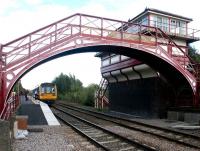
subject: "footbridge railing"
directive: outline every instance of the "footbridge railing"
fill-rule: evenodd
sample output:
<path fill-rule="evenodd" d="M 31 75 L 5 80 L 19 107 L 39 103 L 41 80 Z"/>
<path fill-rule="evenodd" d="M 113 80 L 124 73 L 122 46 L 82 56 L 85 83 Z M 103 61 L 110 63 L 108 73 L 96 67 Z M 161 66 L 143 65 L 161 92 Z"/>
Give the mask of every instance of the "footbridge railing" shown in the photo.
<path fill-rule="evenodd" d="M 19 99 L 18 95 L 13 95 L 4 103 L 4 107 L 3 109 L 0 113 L 0 119 L 7 120 L 11 117 L 11 116 L 16 110 L 16 109 L 19 105 Z"/>
<path fill-rule="evenodd" d="M 157 44 L 167 45 L 171 44 L 178 49 L 176 53 L 179 53 L 176 55 L 182 55 L 191 60 L 185 51 L 184 51 L 178 46 L 174 43 L 172 39 L 169 38 L 161 29 L 144 25 L 130 23 L 128 22 L 99 17 L 89 15 L 81 14 L 75 14 L 44 27 L 3 45 L 2 46 L 2 59 L 4 62 L 4 68 L 8 69 L 25 60 L 34 56 L 38 56 L 43 53 L 47 51 L 53 51 L 54 48 L 59 46 L 62 47 L 65 41 L 77 36 L 89 36 L 93 38 L 93 39 L 101 37 L 102 39 L 105 38 L 105 40 L 120 40 L 126 42 L 142 44 L 151 45 L 159 45 Z M 83 41 L 79 41 L 75 41 L 75 45 L 84 44 Z"/>
<path fill-rule="evenodd" d="M 107 98 L 106 93 L 108 86 L 108 81 L 104 78 L 102 78 L 100 82 L 99 86 L 96 92 L 95 91 L 95 96 L 94 107 L 98 109 L 103 109 L 107 107 L 108 107 L 109 103 L 109 99 Z"/>
<path fill-rule="evenodd" d="M 193 67 L 195 64 L 187 54 L 187 51 L 182 49 L 159 28 L 117 20 L 106 18 L 83 14 L 74 14 L 74 15 L 67 17 L 42 28 L 0 46 L 0 62 L 1 80 L 4 81 L 4 85 L 2 86 L 1 90 L 6 92 L 1 93 L 1 97 L 8 99 L 8 94 L 11 90 L 13 85 L 16 81 L 24 72 L 37 63 L 47 58 L 55 55 L 65 51 L 81 47 L 95 45 L 107 45 L 114 44 L 129 47 L 137 48 L 142 51 L 150 52 L 165 59 L 169 62 L 173 63 L 174 59 L 178 64 L 176 69 L 186 72 L 191 85 L 196 84 L 196 68 Z M 168 51 L 168 49 L 164 49 L 166 47 L 172 47 L 174 54 Z M 176 56 L 182 56 L 181 59 Z M 196 32 L 192 35 L 195 36 Z M 159 49 L 162 47 L 163 49 Z"/>

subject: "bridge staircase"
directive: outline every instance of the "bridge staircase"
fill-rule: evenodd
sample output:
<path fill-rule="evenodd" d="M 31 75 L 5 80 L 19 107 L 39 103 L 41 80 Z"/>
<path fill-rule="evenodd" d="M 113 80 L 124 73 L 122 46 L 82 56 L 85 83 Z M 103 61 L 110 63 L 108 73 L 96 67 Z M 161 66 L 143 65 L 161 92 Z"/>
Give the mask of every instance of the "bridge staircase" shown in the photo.
<path fill-rule="evenodd" d="M 102 78 L 100 82 L 99 86 L 96 92 L 95 93 L 95 108 L 99 109 L 103 109 L 107 107 L 108 107 L 109 103 L 109 99 L 107 98 L 106 93 L 108 86 L 108 81 L 104 78 Z"/>
<path fill-rule="evenodd" d="M 196 85 L 196 92 L 194 96 L 193 103 L 194 107 L 199 108 L 200 106 L 200 63 L 196 63 L 194 67 L 195 67 L 195 72 L 196 82 L 197 80 Z"/>

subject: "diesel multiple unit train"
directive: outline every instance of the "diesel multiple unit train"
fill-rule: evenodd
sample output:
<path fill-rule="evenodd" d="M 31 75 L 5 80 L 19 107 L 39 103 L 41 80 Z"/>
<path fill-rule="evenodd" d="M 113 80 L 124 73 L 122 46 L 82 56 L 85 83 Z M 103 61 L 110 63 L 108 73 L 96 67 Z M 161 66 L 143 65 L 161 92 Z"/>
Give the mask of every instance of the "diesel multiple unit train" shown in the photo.
<path fill-rule="evenodd" d="M 54 103 L 57 98 L 57 88 L 55 84 L 51 83 L 41 83 L 40 85 L 33 90 L 33 96 L 34 98 L 44 102 L 45 103 L 49 104 L 50 105 Z"/>

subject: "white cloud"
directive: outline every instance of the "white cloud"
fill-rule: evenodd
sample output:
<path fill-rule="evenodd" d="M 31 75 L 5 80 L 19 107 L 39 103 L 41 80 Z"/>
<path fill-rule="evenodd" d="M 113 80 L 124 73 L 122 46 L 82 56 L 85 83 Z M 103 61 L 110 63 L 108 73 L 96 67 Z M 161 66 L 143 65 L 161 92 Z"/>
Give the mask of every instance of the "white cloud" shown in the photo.
<path fill-rule="evenodd" d="M 32 89 L 37 85 L 40 83 L 45 82 L 50 82 L 57 76 L 62 72 L 65 74 L 69 74 L 70 73 L 75 75 L 78 79 L 82 81 L 84 86 L 86 86 L 91 83 L 99 83 L 101 73 L 100 72 L 100 59 L 94 57 L 94 53 L 85 53 L 83 54 L 78 54 L 67 56 L 51 61 L 40 66 L 36 68 L 28 73 L 23 77 L 22 82 L 23 86 L 27 88 Z"/>
<path fill-rule="evenodd" d="M 25 0 L 25 2 L 29 5 L 38 5 L 42 3 L 42 0 Z"/>
<path fill-rule="evenodd" d="M 33 5 L 30 10 L 21 8 L 23 5 L 16 0 L 1 0 L 0 11 L 0 43 L 5 43 L 39 28 L 46 25 L 75 13 L 84 13 L 94 15 L 126 21 L 130 18 L 132 18 L 141 12 L 147 7 L 154 8 L 189 17 L 194 19 L 192 24 L 192 28 L 200 29 L 200 16 L 198 13 L 198 1 L 196 0 L 185 1 L 179 0 L 176 1 L 172 0 L 165 1 L 155 0 L 104 0 L 97 1 L 95 0 L 88 0 L 88 3 L 76 9 L 68 5 L 63 5 L 48 3 L 50 4 L 42 3 L 42 0 L 24 0 L 29 5 Z M 47 79 L 51 81 L 57 75 L 61 72 L 68 73 L 74 73 L 76 77 L 80 79 L 86 85 L 92 82 L 99 83 L 100 77 L 101 76 L 99 70 L 100 63 L 98 58 L 94 58 L 90 55 L 89 59 L 83 55 L 83 60 L 78 57 L 82 55 L 73 55 L 75 56 L 70 56 L 59 59 L 40 66 L 26 75 L 23 79 L 22 82 L 26 88 L 33 88 L 37 84 Z M 196 48 L 200 50 L 200 45 L 198 41 L 196 44 Z M 47 68 L 49 72 L 53 66 L 54 70 L 52 72 L 52 74 L 46 71 Z M 86 67 L 93 70 L 82 70 Z M 78 59 L 80 61 L 73 62 Z M 93 72 L 89 74 L 85 74 L 85 73 Z M 92 67 L 88 66 L 92 64 Z M 71 59 L 71 63 L 69 62 Z M 85 67 L 81 66 L 84 65 Z"/>
<path fill-rule="evenodd" d="M 18 7 L 18 3 L 15 2 L 18 0 L 1 0 L 0 3 L 0 15 L 3 15 L 7 9 L 11 8 L 15 8 Z"/>
<path fill-rule="evenodd" d="M 49 24 L 67 16 L 71 14 L 69 10 L 66 6 L 50 5 L 43 5 L 39 7 L 37 7 L 34 11 L 24 10 L 18 10 L 10 14 L 3 17 L 1 17 L 1 23 L 0 34 L 1 32 L 0 38 L 0 42 L 3 43 L 10 41 L 23 35 L 38 29 Z"/>

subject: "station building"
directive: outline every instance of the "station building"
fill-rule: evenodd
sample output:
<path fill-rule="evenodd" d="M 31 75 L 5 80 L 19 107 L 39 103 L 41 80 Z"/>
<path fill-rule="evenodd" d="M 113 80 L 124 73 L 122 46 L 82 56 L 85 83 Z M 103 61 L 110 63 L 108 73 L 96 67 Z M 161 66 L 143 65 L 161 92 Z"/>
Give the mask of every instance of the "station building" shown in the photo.
<path fill-rule="evenodd" d="M 122 55 L 102 52 L 95 55 L 101 59 L 101 72 L 102 76 L 105 80 L 104 85 L 108 91 L 107 94 L 106 92 L 109 102 L 109 108 L 112 110 L 126 113 L 130 113 L 136 115 L 146 117 L 156 117 L 163 118 L 167 116 L 167 112 L 168 108 L 174 107 L 187 106 L 192 106 L 192 102 L 193 98 L 192 93 L 189 87 L 183 84 L 177 89 L 173 81 L 171 81 L 149 65 L 141 60 Z M 188 54 L 188 50 L 189 44 L 199 40 L 190 34 L 194 31 L 191 30 L 188 25 L 193 19 L 171 13 L 155 9 L 147 8 L 144 11 L 132 19 L 127 22 L 144 25 L 142 28 L 147 28 L 150 26 L 160 28 L 164 32 L 184 51 Z M 160 41 L 159 45 L 167 52 L 177 60 L 184 66 L 189 68 L 187 65 L 187 58 L 178 50 L 170 44 L 168 45 L 164 44 Z M 132 33 L 137 32 L 134 26 L 124 27 L 126 31 Z M 168 73 L 175 76 L 177 75 L 169 71 Z M 97 101 L 96 105 L 100 103 Z M 151 40 L 150 38 L 146 40 Z"/>

